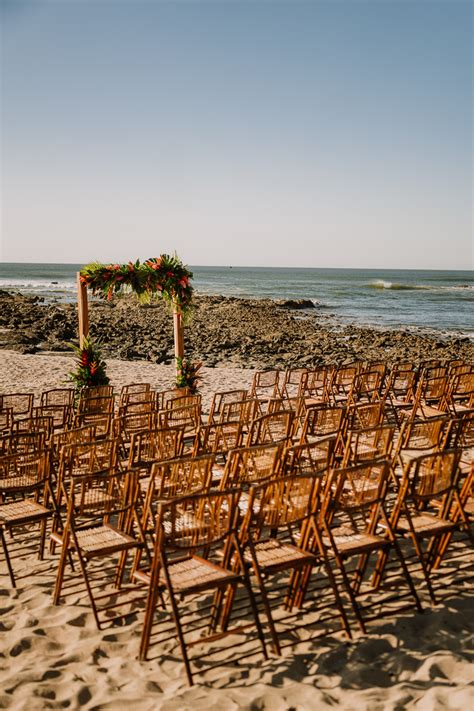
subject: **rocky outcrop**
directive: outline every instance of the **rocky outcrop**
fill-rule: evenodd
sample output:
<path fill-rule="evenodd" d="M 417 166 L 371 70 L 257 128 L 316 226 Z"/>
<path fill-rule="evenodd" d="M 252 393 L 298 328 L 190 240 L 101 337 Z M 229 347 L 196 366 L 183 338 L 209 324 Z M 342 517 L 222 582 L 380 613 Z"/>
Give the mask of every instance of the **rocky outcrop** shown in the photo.
<path fill-rule="evenodd" d="M 468 339 L 408 330 L 378 330 L 355 325 L 341 325 L 333 316 L 317 309 L 304 306 L 282 308 L 283 304 L 268 300 L 230 298 L 221 296 L 198 296 L 195 300 L 194 310 L 185 331 L 185 354 L 193 360 L 201 360 L 207 366 L 227 365 L 251 368 L 313 366 L 324 363 L 342 363 L 360 359 L 389 361 L 462 358 L 474 362 L 474 343 Z M 167 364 L 173 362 L 174 352 L 172 319 L 166 304 L 161 301 L 145 306 L 139 306 L 131 296 L 107 302 L 90 301 L 91 336 L 101 341 L 103 356 L 132 360 L 144 360 Z M 70 341 L 77 342 L 77 316 L 75 304 L 45 303 L 40 299 L 0 291 L 0 348 L 16 350 L 24 354 L 49 351 L 70 352 Z"/>

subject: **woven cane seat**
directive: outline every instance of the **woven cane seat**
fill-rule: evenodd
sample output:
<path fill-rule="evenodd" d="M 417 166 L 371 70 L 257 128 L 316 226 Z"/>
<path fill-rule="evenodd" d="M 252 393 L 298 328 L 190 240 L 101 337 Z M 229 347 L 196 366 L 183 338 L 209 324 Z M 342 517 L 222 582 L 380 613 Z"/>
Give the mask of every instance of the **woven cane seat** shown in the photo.
<path fill-rule="evenodd" d="M 198 556 L 194 556 L 188 559 L 171 564 L 168 568 L 172 586 L 175 592 L 183 593 L 205 588 L 228 584 L 238 579 L 238 576 L 231 572 L 214 564 L 209 561 Z"/>
<path fill-rule="evenodd" d="M 383 537 L 361 531 L 357 531 L 350 527 L 342 526 L 332 530 L 332 536 L 337 549 L 341 553 L 346 553 L 370 549 L 383 547 L 387 545 L 387 539 Z M 329 542 L 327 538 L 322 539 L 327 546 Z"/>
<path fill-rule="evenodd" d="M 268 570 L 274 568 L 282 568 L 291 567 L 297 564 L 305 565 L 304 564 L 313 562 L 317 557 L 312 554 L 304 551 L 293 545 L 279 541 L 275 539 L 260 542 L 255 545 L 255 551 L 259 567 L 263 570 Z M 252 562 L 252 557 L 248 550 L 244 555 L 246 562 Z"/>
<path fill-rule="evenodd" d="M 34 520 L 36 518 L 50 515 L 52 512 L 42 505 L 32 500 L 20 500 L 0 505 L 0 523 L 8 524 L 13 522 L 18 523 L 22 521 Z"/>
<path fill-rule="evenodd" d="M 411 516 L 411 522 L 416 533 L 429 533 L 451 529 L 455 527 L 455 524 L 446 519 L 434 516 L 427 513 L 422 513 L 420 514 Z M 401 517 L 398 522 L 397 526 L 397 530 L 407 533 L 411 531 L 408 521 L 405 517 Z"/>
<path fill-rule="evenodd" d="M 120 531 L 109 525 L 102 525 L 97 527 L 78 531 L 76 533 L 77 540 L 82 553 L 87 557 L 92 557 L 95 555 L 101 555 L 105 553 L 111 553 L 136 546 L 136 541 L 130 536 Z"/>

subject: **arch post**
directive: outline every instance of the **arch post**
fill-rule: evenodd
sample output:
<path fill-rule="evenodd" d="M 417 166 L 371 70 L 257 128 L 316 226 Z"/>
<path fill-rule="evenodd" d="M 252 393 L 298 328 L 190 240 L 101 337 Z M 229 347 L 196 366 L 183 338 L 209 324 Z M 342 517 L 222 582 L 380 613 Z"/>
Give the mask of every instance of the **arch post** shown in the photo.
<path fill-rule="evenodd" d="M 88 303 L 87 284 L 83 283 L 80 278 L 80 272 L 77 272 L 77 283 L 78 305 L 79 336 L 80 347 L 83 348 L 84 339 L 89 333 L 89 322 Z"/>
<path fill-rule="evenodd" d="M 183 319 L 181 311 L 175 305 L 173 309 L 174 340 L 175 354 L 175 358 L 184 358 L 184 332 Z"/>

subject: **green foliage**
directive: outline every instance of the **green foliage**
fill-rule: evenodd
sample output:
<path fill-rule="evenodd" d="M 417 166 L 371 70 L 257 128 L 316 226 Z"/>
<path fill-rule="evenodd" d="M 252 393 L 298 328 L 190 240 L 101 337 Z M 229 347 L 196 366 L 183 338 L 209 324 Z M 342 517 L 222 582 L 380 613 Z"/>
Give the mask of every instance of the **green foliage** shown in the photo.
<path fill-rule="evenodd" d="M 172 305 L 186 315 L 191 308 L 193 288 L 190 282 L 193 275 L 175 254 L 171 256 L 164 254 L 157 258 L 153 257 L 142 263 L 138 260 L 134 263 L 105 265 L 95 262 L 87 265 L 80 271 L 80 278 L 82 282 L 92 289 L 93 294 L 98 294 L 104 298 L 111 299 L 114 293 L 119 293 L 125 290 L 133 291 L 138 297 L 141 303 L 149 303 L 154 296 L 160 295 Z"/>
<path fill-rule="evenodd" d="M 198 372 L 202 366 L 202 362 L 193 363 L 183 358 L 176 358 L 177 367 L 176 386 L 179 388 L 189 387 L 191 393 L 194 394 L 198 391 L 198 383 L 202 378 L 201 374 Z"/>
<path fill-rule="evenodd" d="M 72 343 L 71 346 L 77 354 L 76 366 L 76 370 L 68 374 L 69 379 L 74 383 L 75 390 L 79 393 L 84 387 L 92 386 L 106 385 L 110 382 L 106 374 L 106 364 L 102 357 L 99 349 L 88 336 L 83 339 L 83 348 Z"/>

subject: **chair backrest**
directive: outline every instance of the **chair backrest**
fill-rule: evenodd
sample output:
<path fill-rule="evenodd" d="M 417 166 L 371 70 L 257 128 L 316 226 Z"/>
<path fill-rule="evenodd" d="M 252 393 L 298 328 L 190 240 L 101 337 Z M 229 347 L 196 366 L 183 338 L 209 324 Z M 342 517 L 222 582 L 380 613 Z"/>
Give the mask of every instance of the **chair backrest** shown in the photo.
<path fill-rule="evenodd" d="M 212 454 L 195 457 L 183 457 L 154 463 L 151 468 L 150 479 L 147 494 L 146 509 L 158 500 L 168 499 L 189 494 L 208 491 L 211 485 L 212 477 L 212 468 L 216 458 Z"/>
<path fill-rule="evenodd" d="M 114 395 L 100 395 L 92 396 L 90 395 L 84 396 L 82 390 L 78 406 L 78 414 L 109 414 L 113 413 L 114 407 Z"/>
<path fill-rule="evenodd" d="M 157 412 L 156 401 L 154 394 L 149 392 L 144 394 L 147 399 L 136 399 L 135 395 L 131 396 L 132 399 L 120 405 L 118 411 L 118 416 L 123 417 L 129 415 L 137 415 Z"/>
<path fill-rule="evenodd" d="M 157 412 L 141 412 L 137 413 L 133 413 L 116 417 L 113 421 L 113 435 L 121 437 L 122 441 L 129 442 L 133 433 L 148 430 L 155 429 L 157 425 Z"/>
<path fill-rule="evenodd" d="M 353 386 L 354 380 L 358 373 L 359 373 L 361 364 L 357 363 L 338 367 L 333 373 L 330 385 L 330 399 L 347 398 L 349 395 Z"/>
<path fill-rule="evenodd" d="M 0 395 L 0 410 L 6 409 L 10 409 L 14 419 L 29 416 L 33 407 L 34 397 L 33 393 L 5 393 Z"/>
<path fill-rule="evenodd" d="M 67 428 L 73 417 L 73 406 L 69 404 L 43 404 L 38 407 L 34 407 L 32 411 L 32 418 L 45 417 L 51 417 L 52 419 L 54 430 L 59 430 Z"/>
<path fill-rule="evenodd" d="M 317 405 L 313 405 L 307 408 L 307 409 L 302 429 L 300 442 L 309 442 L 315 439 L 332 435 L 337 435 L 342 432 L 344 425 L 346 408 L 343 406 Z"/>
<path fill-rule="evenodd" d="M 314 515 L 318 507 L 318 497 L 321 480 L 319 475 L 291 475 L 251 485 L 249 492 L 248 508 L 241 527 L 240 536 L 244 543 L 249 539 L 256 541 L 268 537 L 274 538 L 274 532 L 280 528 L 288 529 L 292 526 L 300 528 L 305 521 Z"/>
<path fill-rule="evenodd" d="M 35 413 L 35 416 L 13 421 L 11 429 L 11 433 L 42 432 L 45 434 L 46 441 L 48 442 L 54 430 L 54 422 L 53 417 Z"/>
<path fill-rule="evenodd" d="M 415 397 L 417 377 L 416 371 L 411 368 L 404 367 L 403 369 L 397 366 L 395 366 L 390 373 L 386 388 L 386 396 L 407 402 L 412 402 Z"/>
<path fill-rule="evenodd" d="M 56 405 L 73 406 L 74 404 L 75 392 L 73 388 L 56 388 L 42 392 L 40 402 L 41 406 L 52 406 Z"/>
<path fill-rule="evenodd" d="M 98 413 L 83 413 L 81 414 L 76 414 L 73 421 L 73 428 L 78 428 L 86 426 L 94 426 L 96 431 L 96 437 L 101 439 L 106 438 L 111 434 L 113 413 L 106 414 Z"/>
<path fill-rule="evenodd" d="M 109 397 L 113 396 L 113 385 L 97 385 L 95 386 L 89 386 L 82 388 L 81 393 L 81 399 L 86 399 L 100 397 Z"/>
<path fill-rule="evenodd" d="M 381 398 L 381 393 L 383 381 L 383 374 L 378 370 L 374 370 L 372 371 L 361 371 L 354 376 L 348 396 L 349 401 L 353 402 L 366 401 L 373 401 Z"/>
<path fill-rule="evenodd" d="M 296 368 L 291 368 L 286 370 L 283 375 L 283 382 L 281 388 L 282 396 L 286 398 L 296 397 L 299 395 L 302 381 L 305 373 L 307 373 L 309 369 L 302 367 L 298 367 Z"/>
<path fill-rule="evenodd" d="M 383 423 L 384 415 L 384 410 L 385 404 L 383 400 L 369 403 L 359 402 L 348 406 L 345 415 L 345 430 L 354 429 L 365 429 L 378 426 Z"/>
<path fill-rule="evenodd" d="M 148 399 L 145 394 L 151 392 L 151 383 L 131 383 L 125 385 L 121 388 L 119 401 L 119 405 L 126 404 L 131 401 L 138 401 L 133 399 L 135 396 L 139 398 Z"/>
<path fill-rule="evenodd" d="M 86 425 L 86 426 L 75 428 L 61 432 L 53 433 L 51 441 L 51 446 L 54 459 L 59 459 L 60 453 L 63 446 L 84 443 L 90 443 L 95 441 L 96 437 L 96 429 L 94 425 Z"/>
<path fill-rule="evenodd" d="M 46 439 L 45 434 L 42 430 L 38 432 L 20 432 L 4 436 L 0 438 L 0 454 L 29 453 L 38 453 L 42 451 L 46 448 Z"/>
<path fill-rule="evenodd" d="M 171 428 L 157 428 L 148 430 L 133 432 L 131 436 L 130 451 L 128 465 L 130 468 L 147 466 L 157 461 L 177 458 L 183 453 L 183 443 L 184 427 L 173 427 Z"/>
<path fill-rule="evenodd" d="M 240 447 L 242 443 L 242 425 L 238 422 L 223 422 L 221 423 L 214 423 L 205 425 L 201 425 L 197 433 L 193 454 L 196 456 L 207 453 L 213 453 L 217 455 L 222 455 L 225 457 L 230 450 Z"/>
<path fill-rule="evenodd" d="M 280 372 L 277 368 L 273 370 L 257 371 L 254 373 L 249 394 L 250 398 L 259 398 L 257 399 L 282 396 L 279 386 L 280 378 Z"/>
<path fill-rule="evenodd" d="M 208 419 L 208 423 L 211 424 L 220 420 L 222 409 L 225 403 L 244 401 L 247 397 L 247 390 L 241 389 L 236 389 L 236 390 L 217 392 L 213 394 Z"/>
<path fill-rule="evenodd" d="M 289 442 L 292 438 L 295 415 L 294 411 L 287 410 L 282 410 L 263 415 L 257 418 L 250 423 L 248 433 L 246 439 L 246 446 L 251 446 L 259 444 L 268 444 L 282 441 Z"/>
<path fill-rule="evenodd" d="M 78 529 L 84 527 L 88 528 L 97 524 L 113 522 L 114 526 L 118 526 L 121 530 L 130 531 L 133 524 L 133 518 L 130 514 L 135 506 L 138 492 L 136 472 L 103 471 L 84 474 L 79 474 L 70 481 L 66 491 L 67 511 L 66 527 L 72 530 L 73 536 Z M 87 545 L 87 541 L 82 541 L 82 546 Z M 104 541 L 104 547 L 108 543 Z"/>
<path fill-rule="evenodd" d="M 468 412 L 457 417 L 451 419 L 449 423 L 449 433 L 447 439 L 447 445 L 450 448 L 464 448 L 468 450 L 474 448 L 474 412 Z"/>
<path fill-rule="evenodd" d="M 164 410 L 167 408 L 167 404 L 170 400 L 190 394 L 190 388 L 186 386 L 186 387 L 170 389 L 162 391 L 158 391 L 155 393 L 156 403 L 157 410 Z"/>
<path fill-rule="evenodd" d="M 260 401 L 256 398 L 251 398 L 240 401 L 224 402 L 221 408 L 219 422 L 227 422 L 234 421 L 239 422 L 244 427 L 249 425 L 251 421 L 252 421 L 262 414 Z"/>
<path fill-rule="evenodd" d="M 8 433 L 10 431 L 13 421 L 13 412 L 11 408 L 5 408 L 0 410 L 0 434 Z"/>
<path fill-rule="evenodd" d="M 448 421 L 447 417 L 442 416 L 425 420 L 421 420 L 415 419 L 407 420 L 403 423 L 397 445 L 397 454 L 404 449 L 417 450 L 425 450 L 442 447 L 446 428 Z"/>
<path fill-rule="evenodd" d="M 331 436 L 309 443 L 305 442 L 287 447 L 284 452 L 282 468 L 285 475 L 290 474 L 312 474 L 318 472 L 322 473 L 333 465 L 333 457 L 336 441 L 335 436 Z"/>
<path fill-rule="evenodd" d="M 376 460 L 332 470 L 329 478 L 322 510 L 322 516 L 329 523 L 341 512 L 349 513 L 350 519 L 353 523 L 356 518 L 355 514 L 359 513 L 370 531 L 374 532 L 379 513 L 378 508 L 384 506 L 391 476 L 391 466 L 387 460 Z"/>
<path fill-rule="evenodd" d="M 21 493 L 26 494 L 41 490 L 49 483 L 51 469 L 49 453 L 46 449 L 41 452 L 27 453 L 17 453 L 0 457 L 0 499 L 9 494 Z"/>
<path fill-rule="evenodd" d="M 459 465 L 461 450 L 457 449 L 452 449 L 423 455 L 409 461 L 405 469 L 401 489 L 406 491 L 406 495 L 416 503 L 425 505 L 427 501 L 443 498 L 446 504 L 440 508 L 440 516 L 445 515 L 450 502 L 450 495 L 459 480 L 460 472 Z"/>
<path fill-rule="evenodd" d="M 298 395 L 307 399 L 313 399 L 317 401 L 326 402 L 329 396 L 329 389 L 334 370 L 334 366 L 322 366 L 314 369 L 308 370 L 302 374 L 299 388 Z"/>
<path fill-rule="evenodd" d="M 87 442 L 81 441 L 70 444 L 63 445 L 60 452 L 59 478 L 70 477 L 82 474 L 89 474 L 106 470 L 112 470 L 116 468 L 117 464 L 117 440 L 113 439 Z"/>
<path fill-rule="evenodd" d="M 161 410 L 158 414 L 160 428 L 167 428 L 180 426 L 184 427 L 185 432 L 193 431 L 197 430 L 201 423 L 201 409 L 200 405 L 194 404 L 190 404 L 182 407 L 170 408 L 165 410 Z"/>
<path fill-rule="evenodd" d="M 189 406 L 196 405 L 201 409 L 202 398 L 200 394 L 188 394 L 178 397 L 170 399 L 166 402 L 165 409 L 179 409 L 183 407 Z"/>
<path fill-rule="evenodd" d="M 349 464 L 355 464 L 363 460 L 390 459 L 392 451 L 394 437 L 397 430 L 396 426 L 388 425 L 382 425 L 371 428 L 363 429 L 348 430 L 345 435 L 344 440 L 344 448 L 342 462 L 342 466 L 349 466 Z"/>
<path fill-rule="evenodd" d="M 285 447 L 284 441 L 278 443 L 239 448 L 229 452 L 223 477 L 219 488 L 223 489 L 246 486 L 253 482 L 258 482 L 271 477 L 280 476 L 282 464 L 282 459 Z"/>

